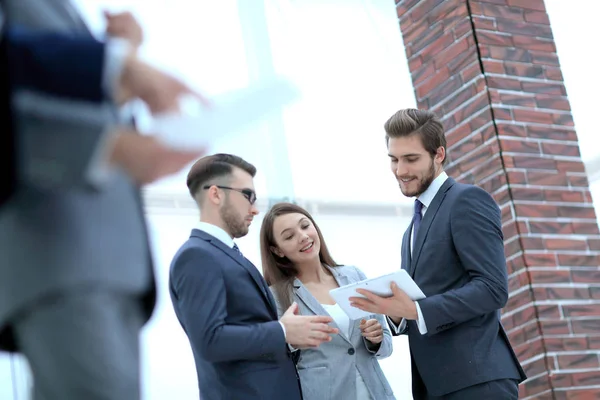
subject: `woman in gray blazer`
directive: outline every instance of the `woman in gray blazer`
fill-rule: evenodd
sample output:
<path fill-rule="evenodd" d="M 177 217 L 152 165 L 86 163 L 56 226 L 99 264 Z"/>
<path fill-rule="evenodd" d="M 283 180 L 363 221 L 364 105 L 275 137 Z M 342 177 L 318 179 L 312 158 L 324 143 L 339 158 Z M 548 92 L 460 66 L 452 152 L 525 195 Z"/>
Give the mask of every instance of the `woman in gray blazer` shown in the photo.
<path fill-rule="evenodd" d="M 350 320 L 329 294 L 329 290 L 367 278 L 358 268 L 351 266 L 339 266 L 333 261 L 318 227 L 308 212 L 299 206 L 288 203 L 278 203 L 272 207 L 263 219 L 260 235 L 263 274 L 275 297 L 280 315 L 291 305 L 295 303 L 300 315 L 330 315 L 334 320 L 334 324 L 340 332 L 318 347 L 298 350 L 300 354 L 297 364 L 304 400 L 384 400 L 395 399 L 392 390 L 376 360 L 388 357 L 392 352 L 392 337 L 382 315 L 372 315 L 362 320 Z"/>

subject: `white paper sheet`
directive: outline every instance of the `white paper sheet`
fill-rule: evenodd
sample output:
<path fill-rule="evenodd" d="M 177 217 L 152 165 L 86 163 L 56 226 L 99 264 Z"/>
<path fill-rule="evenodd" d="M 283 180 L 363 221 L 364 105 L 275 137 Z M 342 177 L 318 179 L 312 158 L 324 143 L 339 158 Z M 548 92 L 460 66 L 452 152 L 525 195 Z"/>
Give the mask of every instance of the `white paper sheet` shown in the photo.
<path fill-rule="evenodd" d="M 167 114 L 154 117 L 148 127 L 147 131 L 172 148 L 183 150 L 190 150 L 209 149 L 216 139 L 232 135 L 238 134 L 244 130 L 299 98 L 300 94 L 296 87 L 284 78 L 277 78 L 272 80 L 255 83 L 245 88 L 233 91 L 210 99 L 212 106 L 208 108 L 199 106 L 199 102 L 188 99 L 180 99 L 185 112 L 179 114 Z"/>

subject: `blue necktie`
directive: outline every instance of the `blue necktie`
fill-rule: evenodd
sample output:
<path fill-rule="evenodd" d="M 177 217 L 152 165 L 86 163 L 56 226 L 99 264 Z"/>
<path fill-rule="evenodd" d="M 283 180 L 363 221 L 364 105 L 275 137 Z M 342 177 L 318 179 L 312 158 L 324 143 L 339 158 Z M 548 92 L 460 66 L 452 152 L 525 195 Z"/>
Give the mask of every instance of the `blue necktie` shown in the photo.
<path fill-rule="evenodd" d="M 422 218 L 421 212 L 422 210 L 423 204 L 417 199 L 415 199 L 414 207 L 413 224 L 412 245 L 414 250 L 416 239 Z M 411 251 L 412 253 L 412 248 Z"/>
<path fill-rule="evenodd" d="M 237 245 L 238 244 L 234 244 L 233 248 L 240 256 L 244 257 L 242 253 Z"/>

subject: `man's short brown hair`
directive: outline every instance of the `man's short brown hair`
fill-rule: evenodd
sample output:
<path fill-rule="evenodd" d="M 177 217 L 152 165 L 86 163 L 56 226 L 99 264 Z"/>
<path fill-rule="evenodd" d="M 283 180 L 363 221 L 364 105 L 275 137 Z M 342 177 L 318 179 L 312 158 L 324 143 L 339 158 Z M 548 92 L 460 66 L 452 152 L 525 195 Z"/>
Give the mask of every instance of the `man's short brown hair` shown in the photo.
<path fill-rule="evenodd" d="M 400 110 L 390 117 L 383 126 L 386 132 L 386 144 L 389 144 L 389 139 L 417 135 L 420 137 L 423 146 L 432 157 L 436 156 L 438 147 L 443 147 L 446 151 L 446 139 L 443 125 L 437 116 L 432 111 L 408 108 Z M 443 165 L 448 160 L 446 156 L 443 161 Z"/>
<path fill-rule="evenodd" d="M 191 167 L 187 177 L 187 186 L 192 197 L 195 199 L 199 191 L 204 186 L 220 178 L 227 178 L 232 174 L 235 168 L 239 168 L 251 175 L 253 178 L 256 174 L 256 167 L 244 160 L 240 157 L 235 155 L 219 153 L 201 158 Z"/>

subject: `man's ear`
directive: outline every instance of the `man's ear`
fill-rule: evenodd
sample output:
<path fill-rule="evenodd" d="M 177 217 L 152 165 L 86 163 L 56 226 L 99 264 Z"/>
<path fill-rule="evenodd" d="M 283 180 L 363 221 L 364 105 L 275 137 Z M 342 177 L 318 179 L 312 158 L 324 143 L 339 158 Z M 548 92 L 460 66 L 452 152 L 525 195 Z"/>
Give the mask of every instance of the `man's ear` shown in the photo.
<path fill-rule="evenodd" d="M 284 256 L 282 252 L 276 247 L 272 246 L 270 246 L 270 248 L 271 252 L 278 256 L 278 257 L 283 258 Z"/>
<path fill-rule="evenodd" d="M 435 160 L 439 165 L 443 165 L 447 155 L 446 154 L 445 148 L 442 146 L 441 146 L 437 149 L 436 153 Z"/>
<path fill-rule="evenodd" d="M 212 203 L 215 204 L 220 204 L 222 201 L 222 195 L 219 189 L 216 185 L 212 185 L 209 189 L 206 190 L 206 199 Z"/>

